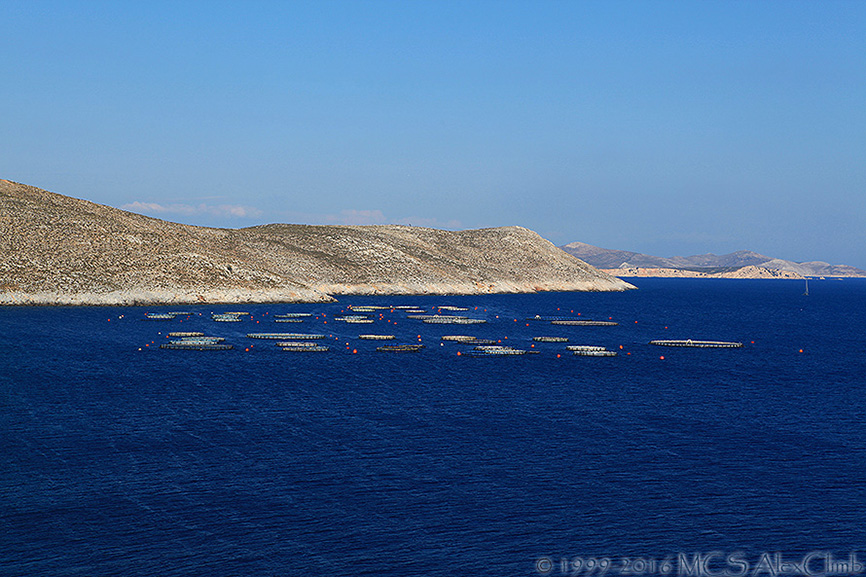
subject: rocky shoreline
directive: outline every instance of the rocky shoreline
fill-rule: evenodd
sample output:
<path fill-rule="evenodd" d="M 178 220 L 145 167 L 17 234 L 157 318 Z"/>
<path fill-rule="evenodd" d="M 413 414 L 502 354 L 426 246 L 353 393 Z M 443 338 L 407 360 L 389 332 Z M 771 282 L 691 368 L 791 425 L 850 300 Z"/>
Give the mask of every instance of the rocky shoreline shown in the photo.
<path fill-rule="evenodd" d="M 614 276 L 628 278 L 633 277 L 654 278 L 715 278 L 738 279 L 805 279 L 803 275 L 793 272 L 754 266 L 745 266 L 736 270 L 715 273 L 682 269 L 636 267 L 612 269 L 599 269 Z"/>
<path fill-rule="evenodd" d="M 798 262 L 769 257 L 752 251 L 743 250 L 721 255 L 711 253 L 688 256 L 660 257 L 629 251 L 606 249 L 580 242 L 573 242 L 559 247 L 587 263 L 617 276 L 630 277 L 747 278 L 800 278 L 813 277 L 866 278 L 866 271 L 849 265 L 828 263 L 823 261 Z"/>

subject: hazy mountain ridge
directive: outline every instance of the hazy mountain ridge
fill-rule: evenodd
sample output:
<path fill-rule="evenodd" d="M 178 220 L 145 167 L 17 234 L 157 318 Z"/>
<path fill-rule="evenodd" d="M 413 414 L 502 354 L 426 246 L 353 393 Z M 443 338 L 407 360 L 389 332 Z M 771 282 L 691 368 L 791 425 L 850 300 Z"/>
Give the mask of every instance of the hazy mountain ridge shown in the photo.
<path fill-rule="evenodd" d="M 752 272 L 758 269 L 796 274 L 801 276 L 850 277 L 866 277 L 866 271 L 847 265 L 832 265 L 826 262 L 816 261 L 799 263 L 770 257 L 751 251 L 744 250 L 722 255 L 709 254 L 664 258 L 628 251 L 605 249 L 579 242 L 573 242 L 559 248 L 598 268 L 607 270 L 618 269 L 663 269 L 709 273 L 732 273 L 746 267 L 755 267 Z M 783 278 L 777 275 L 769 274 L 774 277 Z"/>
<path fill-rule="evenodd" d="M 407 226 L 327 226 L 276 224 L 240 229 L 216 229 L 177 224 L 45 191 L 29 186 L 0 179 L 0 304 L 134 304 L 155 303 L 331 301 L 331 294 L 471 294 L 557 290 L 625 290 L 633 287 L 576 259 L 533 232 L 519 226 L 454 232 Z"/>

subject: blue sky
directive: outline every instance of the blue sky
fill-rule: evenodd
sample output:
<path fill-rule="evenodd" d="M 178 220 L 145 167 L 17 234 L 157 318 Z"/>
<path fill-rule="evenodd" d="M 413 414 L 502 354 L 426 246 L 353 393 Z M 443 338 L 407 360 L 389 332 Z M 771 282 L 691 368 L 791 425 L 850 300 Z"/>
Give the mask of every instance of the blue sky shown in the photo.
<path fill-rule="evenodd" d="M 823 260 L 866 268 L 866 1 L 584 2 L 49 2 L 0 0 L 0 79 L 0 177 L 186 224 L 238 227 L 271 222 L 355 224 L 402 223 L 455 229 L 522 224 L 560 245 L 573 241 L 667 256 L 748 249 L 793 261 Z"/>

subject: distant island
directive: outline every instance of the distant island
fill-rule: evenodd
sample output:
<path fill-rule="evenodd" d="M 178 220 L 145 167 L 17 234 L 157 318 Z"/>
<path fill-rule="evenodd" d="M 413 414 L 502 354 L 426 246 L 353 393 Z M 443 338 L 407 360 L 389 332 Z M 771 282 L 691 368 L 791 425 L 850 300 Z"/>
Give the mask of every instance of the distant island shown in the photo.
<path fill-rule="evenodd" d="M 706 278 L 801 279 L 808 277 L 866 277 L 866 271 L 847 265 L 834 265 L 818 261 L 801 263 L 768 257 L 751 251 L 739 251 L 723 255 L 708 254 L 683 257 L 663 258 L 629 251 L 605 249 L 580 242 L 572 242 L 560 248 L 589 264 L 618 277 L 661 277 Z"/>
<path fill-rule="evenodd" d="M 0 305 L 107 305 L 287 302 L 322 302 L 334 300 L 334 295 L 461 294 L 518 293 L 545 291 L 622 291 L 635 287 L 579 260 L 528 229 L 517 226 L 463 231 L 447 231 L 413 226 L 330 226 L 274 224 L 239 229 L 208 228 L 173 223 L 62 195 L 7 180 L 0 180 Z"/>

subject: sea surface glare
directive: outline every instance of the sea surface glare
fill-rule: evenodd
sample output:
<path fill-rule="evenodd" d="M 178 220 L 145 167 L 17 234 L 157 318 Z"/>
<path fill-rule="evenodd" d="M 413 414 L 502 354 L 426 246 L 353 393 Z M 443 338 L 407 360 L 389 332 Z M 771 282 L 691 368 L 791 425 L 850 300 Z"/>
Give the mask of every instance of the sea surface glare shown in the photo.
<path fill-rule="evenodd" d="M 736 573 L 725 557 L 737 553 L 755 571 L 765 553 L 796 562 L 815 551 L 866 561 L 866 280 L 811 281 L 805 297 L 803 281 L 635 279 L 639 290 L 622 293 L 560 293 L 477 296 L 345 297 L 340 303 L 99 308 L 7 307 L 0 311 L 0 576 L 80 576 L 509 575 L 628 575 L 709 577 L 681 561 L 721 551 L 709 569 Z M 349 305 L 415 305 L 431 314 L 444 304 L 469 310 L 440 312 L 488 320 L 476 325 L 427 324 L 398 309 L 375 310 L 373 324 L 351 324 L 335 319 Z M 249 339 L 254 332 L 322 333 L 328 353 L 282 352 L 273 340 Z M 198 331 L 225 338 L 232 351 L 160 350 L 170 331 Z M 440 339 L 453 334 L 484 337 L 539 354 L 471 357 L 468 346 Z M 653 347 L 650 339 L 690 339 L 743 342 L 737 350 Z M 617 321 L 617 326 L 560 326 L 526 318 L 534 315 Z M 564 346 L 577 344 L 601 345 L 619 355 L 605 358 L 574 356 Z M 381 353 L 375 348 L 388 343 L 425 344 L 418 353 Z M 301 323 L 274 323 L 274 314 L 311 312 Z M 211 312 L 244 311 L 240 322 L 214 322 Z M 146 320 L 146 312 L 190 312 L 167 321 Z M 358 340 L 364 333 L 395 334 L 395 341 Z M 533 336 L 566 336 L 569 343 L 533 342 Z"/>

